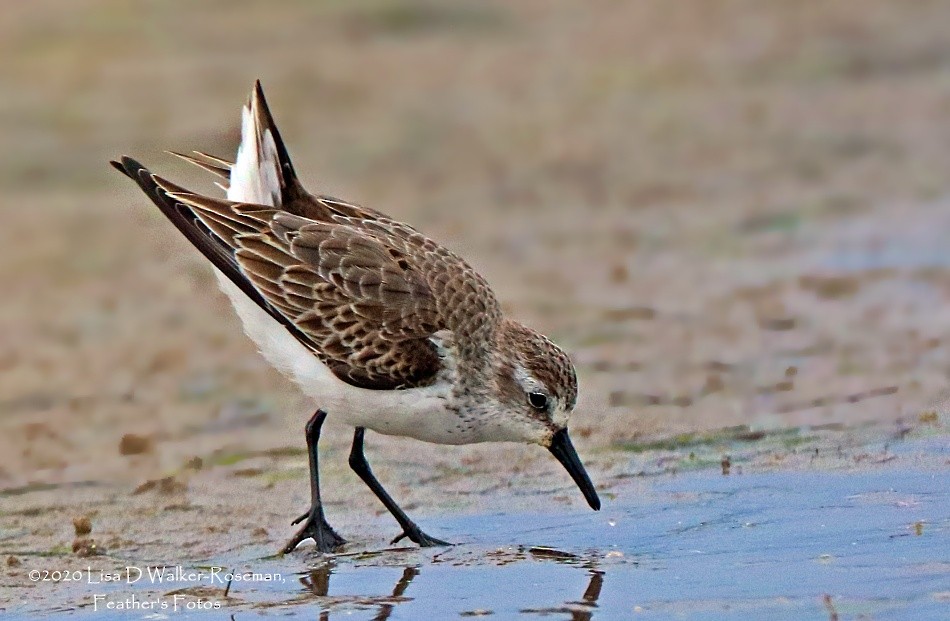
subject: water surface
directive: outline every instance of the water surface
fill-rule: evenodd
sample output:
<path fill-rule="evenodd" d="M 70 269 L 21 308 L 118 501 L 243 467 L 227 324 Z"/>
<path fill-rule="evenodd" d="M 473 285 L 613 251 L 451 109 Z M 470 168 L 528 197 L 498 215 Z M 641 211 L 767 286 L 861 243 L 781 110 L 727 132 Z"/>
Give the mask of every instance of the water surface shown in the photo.
<path fill-rule="evenodd" d="M 280 576 L 273 581 L 233 582 L 226 598 L 223 585 L 204 580 L 182 586 L 141 580 L 134 585 L 53 584 L 42 605 L 26 603 L 12 608 L 13 618 L 58 611 L 78 619 L 171 618 L 211 616 L 193 607 L 219 605 L 210 612 L 239 620 L 269 616 L 315 619 L 429 619 L 474 617 L 540 619 L 719 619 L 724 618 L 786 620 L 843 618 L 904 619 L 950 619 L 950 488 L 946 471 L 883 470 L 856 472 L 781 472 L 724 476 L 712 471 L 641 481 L 622 492 L 600 512 L 477 515 L 429 520 L 432 532 L 460 543 L 453 548 L 428 550 L 405 548 L 345 554 L 326 559 L 301 551 L 285 558 L 262 557 L 217 562 L 240 570 Z M 107 610 L 102 602 L 135 603 L 131 598 L 180 604 L 179 610 Z M 105 595 L 93 609 L 92 593 Z"/>

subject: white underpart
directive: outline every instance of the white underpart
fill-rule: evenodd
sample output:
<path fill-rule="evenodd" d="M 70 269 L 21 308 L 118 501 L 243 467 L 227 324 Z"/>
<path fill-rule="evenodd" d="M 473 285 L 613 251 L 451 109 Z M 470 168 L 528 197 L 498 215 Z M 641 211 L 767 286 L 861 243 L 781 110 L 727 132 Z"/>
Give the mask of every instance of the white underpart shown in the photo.
<path fill-rule="evenodd" d="M 249 298 L 220 271 L 215 270 L 221 289 L 230 299 L 243 324 L 245 332 L 257 345 L 262 355 L 279 371 L 296 382 L 303 392 L 331 417 L 348 424 L 367 428 L 383 434 L 404 436 L 441 444 L 461 444 L 488 439 L 477 437 L 478 430 L 465 425 L 455 413 L 444 408 L 450 387 L 448 381 L 438 381 L 429 387 L 400 390 L 371 390 L 355 387 L 340 380 L 283 326 Z M 226 195 L 229 200 L 277 206 L 280 195 L 277 150 L 269 130 L 264 134 L 261 152 L 257 149 L 255 117 L 247 106 L 242 112 L 242 141 L 231 174 L 231 182 Z"/>

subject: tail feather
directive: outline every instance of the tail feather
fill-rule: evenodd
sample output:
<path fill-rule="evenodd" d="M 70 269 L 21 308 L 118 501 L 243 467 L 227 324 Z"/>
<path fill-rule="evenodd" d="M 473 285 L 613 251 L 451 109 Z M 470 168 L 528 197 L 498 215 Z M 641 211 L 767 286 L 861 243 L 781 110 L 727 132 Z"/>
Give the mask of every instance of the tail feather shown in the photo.
<path fill-rule="evenodd" d="M 248 103 L 242 110 L 242 137 L 236 160 L 230 169 L 230 185 L 227 192 L 227 199 L 238 202 L 247 202 L 277 207 L 282 207 L 301 194 L 303 190 L 297 178 L 288 153 L 267 105 L 261 85 L 258 79 Z"/>
<path fill-rule="evenodd" d="M 197 157 L 173 151 L 165 151 L 168 153 L 226 180 L 230 181 L 231 171 L 233 164 L 212 156 L 207 155 L 197 151 L 193 151 Z"/>
<path fill-rule="evenodd" d="M 197 150 L 191 152 L 200 158 L 208 162 L 230 170 L 234 163 L 216 156 Z"/>

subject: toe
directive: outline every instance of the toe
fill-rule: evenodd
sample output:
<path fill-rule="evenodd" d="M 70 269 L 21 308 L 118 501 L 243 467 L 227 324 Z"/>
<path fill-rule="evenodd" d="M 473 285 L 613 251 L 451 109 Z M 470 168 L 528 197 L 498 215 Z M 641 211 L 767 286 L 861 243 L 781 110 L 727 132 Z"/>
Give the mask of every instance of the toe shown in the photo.
<path fill-rule="evenodd" d="M 430 536 L 420 530 L 409 530 L 405 531 L 390 542 L 392 546 L 404 538 L 407 538 L 421 547 L 451 546 L 453 544 Z"/>

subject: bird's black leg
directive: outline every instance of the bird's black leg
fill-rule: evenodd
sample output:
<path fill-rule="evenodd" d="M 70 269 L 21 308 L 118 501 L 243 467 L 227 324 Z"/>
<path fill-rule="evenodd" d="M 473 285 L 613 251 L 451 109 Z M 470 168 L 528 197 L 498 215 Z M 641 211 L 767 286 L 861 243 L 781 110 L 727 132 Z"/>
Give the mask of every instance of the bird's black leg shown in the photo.
<path fill-rule="evenodd" d="M 316 549 L 321 552 L 329 552 L 345 544 L 346 540 L 339 536 L 325 520 L 320 496 L 318 462 L 318 444 L 322 425 L 327 415 L 323 410 L 317 410 L 308 422 L 305 429 L 309 460 L 311 499 L 311 506 L 309 510 L 291 523 L 296 524 L 303 521 L 303 525 L 282 549 L 282 553 L 288 553 L 297 547 L 304 539 L 311 538 L 315 541 Z"/>
<path fill-rule="evenodd" d="M 375 477 L 363 453 L 363 445 L 365 428 L 357 427 L 355 431 L 351 451 L 349 457 L 349 465 L 368 486 L 394 517 L 403 529 L 403 533 L 391 541 L 393 544 L 405 537 L 423 547 L 450 545 L 450 543 L 428 536 L 411 520 L 386 491 Z"/>

